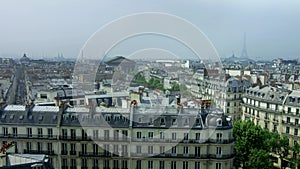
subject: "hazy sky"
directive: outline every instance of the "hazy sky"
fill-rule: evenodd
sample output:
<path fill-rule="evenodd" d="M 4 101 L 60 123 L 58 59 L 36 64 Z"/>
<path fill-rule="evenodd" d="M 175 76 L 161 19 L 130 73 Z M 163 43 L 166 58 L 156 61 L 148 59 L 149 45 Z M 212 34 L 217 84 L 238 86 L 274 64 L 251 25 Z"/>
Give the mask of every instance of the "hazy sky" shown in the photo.
<path fill-rule="evenodd" d="M 194 24 L 205 33 L 214 45 L 221 57 L 230 57 L 233 51 L 236 56 L 240 56 L 243 45 L 243 35 L 246 31 L 247 39 L 247 45 L 248 55 L 253 59 L 282 57 L 285 58 L 300 58 L 300 0 L 245 0 L 241 1 L 237 0 L 163 0 L 85 0 L 0 0 L 0 56 L 5 57 L 21 57 L 24 52 L 30 57 L 55 57 L 59 53 L 63 53 L 65 57 L 77 57 L 81 48 L 91 35 L 104 25 L 109 22 L 123 16 L 139 12 L 163 12 L 172 14 L 183 18 Z M 114 50 L 111 54 L 116 54 L 129 55 L 139 49 L 139 46 L 129 47 L 136 44 L 132 42 L 128 42 L 128 44 Z M 179 55 L 189 55 L 185 50 L 178 47 Z M 160 48 L 150 43 L 148 48 Z M 166 49 L 166 46 L 162 46 L 161 49 Z M 159 38 L 155 38 L 155 41 L 159 40 Z M 143 44 L 139 44 L 141 49 Z M 173 44 L 175 47 L 179 44 Z"/>

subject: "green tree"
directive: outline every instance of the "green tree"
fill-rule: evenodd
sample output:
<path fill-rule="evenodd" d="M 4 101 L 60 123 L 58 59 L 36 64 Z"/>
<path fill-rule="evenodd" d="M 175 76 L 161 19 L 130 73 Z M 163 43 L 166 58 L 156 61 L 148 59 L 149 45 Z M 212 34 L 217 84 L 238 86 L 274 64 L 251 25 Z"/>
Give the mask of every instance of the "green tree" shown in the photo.
<path fill-rule="evenodd" d="M 251 169 L 260 169 L 258 168 L 265 169 L 271 169 L 273 168 L 273 164 L 270 160 L 270 156 L 268 152 L 264 150 L 255 148 L 250 151 L 249 160 L 249 164 L 248 168 Z"/>
<path fill-rule="evenodd" d="M 272 136 L 270 140 L 271 151 L 276 154 L 279 155 L 280 161 L 281 159 L 281 164 L 280 168 L 284 167 L 282 165 L 283 159 L 288 157 L 290 148 L 289 143 L 289 139 L 285 136 L 281 137 L 278 133 L 272 133 Z"/>
<path fill-rule="evenodd" d="M 300 150 L 300 146 L 296 141 L 294 145 L 291 149 L 293 152 L 292 158 L 289 160 L 292 162 L 292 166 L 290 166 L 294 169 L 298 168 L 296 167 L 299 166 L 300 162 L 300 156 L 299 158 Z"/>
<path fill-rule="evenodd" d="M 272 135 L 267 131 L 256 125 L 253 122 L 249 121 L 238 121 L 236 122 L 235 122 L 233 130 L 235 139 L 235 143 L 234 148 L 236 156 L 235 161 L 235 166 L 237 167 L 248 168 L 251 166 L 255 166 L 257 164 L 251 164 L 255 161 L 250 161 L 250 157 L 260 156 L 260 154 L 254 154 L 256 153 L 260 153 L 263 151 L 269 153 L 270 153 L 271 145 L 269 141 Z M 268 161 L 264 161 L 262 162 L 269 163 L 269 161 Z M 257 149 L 257 152 L 252 150 Z"/>
<path fill-rule="evenodd" d="M 135 77 L 135 82 L 139 84 L 146 84 L 146 80 L 144 76 L 141 72 L 140 72 L 136 74 Z"/>

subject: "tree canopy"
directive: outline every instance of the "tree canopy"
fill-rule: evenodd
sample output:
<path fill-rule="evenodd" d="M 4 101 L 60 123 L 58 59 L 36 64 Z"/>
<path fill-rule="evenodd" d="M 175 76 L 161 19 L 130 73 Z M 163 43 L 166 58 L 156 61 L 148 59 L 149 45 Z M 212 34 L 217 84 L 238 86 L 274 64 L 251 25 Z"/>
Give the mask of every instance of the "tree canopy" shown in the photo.
<path fill-rule="evenodd" d="M 235 166 L 243 168 L 272 168 L 273 164 L 270 160 L 271 153 L 277 154 L 281 160 L 288 158 L 289 150 L 293 149 L 289 146 L 289 142 L 288 138 L 284 136 L 282 137 L 277 133 L 272 133 L 267 130 L 262 129 L 260 126 L 256 125 L 251 121 L 247 120 L 248 121 L 239 121 L 235 122 L 233 130 L 235 139 L 235 144 L 234 148 L 236 156 L 235 161 Z M 298 156 L 296 153 L 295 158 L 291 159 L 294 163 L 298 160 L 294 160 Z M 299 152 L 299 148 L 294 146 L 295 150 Z"/>

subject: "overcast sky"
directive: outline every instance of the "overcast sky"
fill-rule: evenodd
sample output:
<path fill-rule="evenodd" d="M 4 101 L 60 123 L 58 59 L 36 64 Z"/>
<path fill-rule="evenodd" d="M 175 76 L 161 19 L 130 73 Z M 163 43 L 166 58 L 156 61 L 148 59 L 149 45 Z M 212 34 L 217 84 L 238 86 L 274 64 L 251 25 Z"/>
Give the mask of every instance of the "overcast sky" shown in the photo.
<path fill-rule="evenodd" d="M 285 1 L 279 0 L 245 0 L 241 1 L 237 0 L 185 0 L 104 0 L 13 0 L 0 0 L 0 57 L 21 57 L 23 53 L 27 53 L 29 57 L 56 57 L 60 52 L 66 57 L 77 57 L 82 47 L 91 35 L 104 25 L 123 16 L 139 12 L 160 12 L 169 13 L 183 18 L 189 21 L 195 25 L 206 34 L 216 48 L 221 57 L 230 57 L 234 51 L 236 56 L 240 56 L 243 46 L 243 36 L 245 32 L 247 36 L 247 45 L 248 55 L 253 59 L 282 57 L 283 58 L 300 58 L 300 0 L 289 0 Z M 140 42 L 137 46 L 132 42 L 128 41 L 127 46 L 124 44 L 110 52 L 110 54 L 130 55 L 144 46 Z M 173 50 L 163 46 L 157 46 L 145 43 L 150 48 L 161 48 L 165 50 Z M 176 47 L 179 55 L 190 55 L 182 48 Z M 154 38 L 154 41 L 159 41 L 159 38 Z M 133 49 L 129 47 L 135 45 Z M 179 46 L 174 43 L 173 46 Z M 171 51 L 173 54 L 177 51 Z"/>

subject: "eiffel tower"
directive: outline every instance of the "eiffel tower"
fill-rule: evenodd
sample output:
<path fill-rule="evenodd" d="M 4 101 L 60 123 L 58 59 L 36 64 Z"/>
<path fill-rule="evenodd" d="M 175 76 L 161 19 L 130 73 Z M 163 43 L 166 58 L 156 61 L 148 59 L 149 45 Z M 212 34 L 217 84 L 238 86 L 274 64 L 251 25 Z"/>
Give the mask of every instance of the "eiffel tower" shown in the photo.
<path fill-rule="evenodd" d="M 246 44 L 246 33 L 244 33 L 244 40 L 243 49 L 241 53 L 241 56 L 239 57 L 244 58 L 249 58 L 247 51 Z"/>

